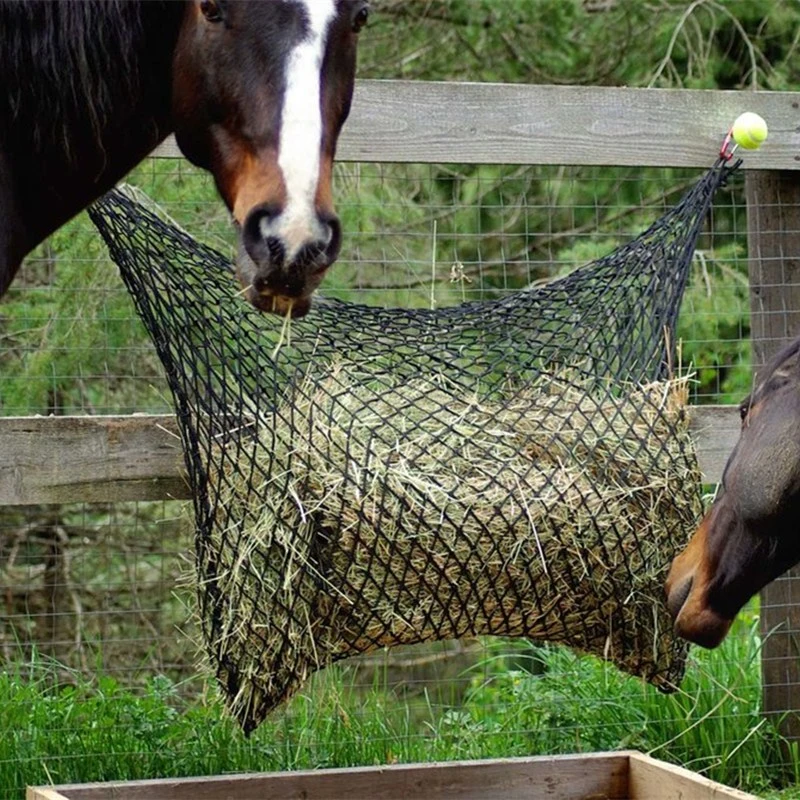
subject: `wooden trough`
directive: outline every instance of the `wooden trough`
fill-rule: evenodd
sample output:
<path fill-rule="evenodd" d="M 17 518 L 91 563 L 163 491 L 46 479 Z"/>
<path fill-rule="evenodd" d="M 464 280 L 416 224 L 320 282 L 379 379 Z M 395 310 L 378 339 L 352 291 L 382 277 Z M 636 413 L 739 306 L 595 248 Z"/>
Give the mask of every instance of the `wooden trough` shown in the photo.
<path fill-rule="evenodd" d="M 338 797 L 353 800 L 408 800 L 440 798 L 451 800 L 512 800 L 517 798 L 559 800 L 720 800 L 728 799 L 757 800 L 755 796 L 716 783 L 689 771 L 632 751 L 622 752 L 521 758 L 253 774 L 199 778 L 156 780 L 28 788 L 25 800 L 265 800 L 331 800 Z"/>

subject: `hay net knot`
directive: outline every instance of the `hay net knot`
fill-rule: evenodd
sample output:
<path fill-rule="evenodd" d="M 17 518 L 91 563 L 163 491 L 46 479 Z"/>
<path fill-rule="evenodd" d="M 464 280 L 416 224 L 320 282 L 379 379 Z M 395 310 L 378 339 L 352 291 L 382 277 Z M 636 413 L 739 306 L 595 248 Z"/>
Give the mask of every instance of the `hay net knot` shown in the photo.
<path fill-rule="evenodd" d="M 90 212 L 118 266 L 162 360 L 175 401 L 194 498 L 198 608 L 204 644 L 230 707 L 248 733 L 318 669 L 341 658 L 387 646 L 489 634 L 560 643 L 607 660 L 669 691 L 682 678 L 686 647 L 675 639 L 663 599 L 664 571 L 700 516 L 699 473 L 684 414 L 685 381 L 670 379 L 672 333 L 696 242 L 715 192 L 732 170 L 721 161 L 701 177 L 682 199 L 635 239 L 566 277 L 495 300 L 436 310 L 383 309 L 323 300 L 289 328 L 250 307 L 238 294 L 228 258 L 195 240 L 134 197 L 115 189 Z"/>

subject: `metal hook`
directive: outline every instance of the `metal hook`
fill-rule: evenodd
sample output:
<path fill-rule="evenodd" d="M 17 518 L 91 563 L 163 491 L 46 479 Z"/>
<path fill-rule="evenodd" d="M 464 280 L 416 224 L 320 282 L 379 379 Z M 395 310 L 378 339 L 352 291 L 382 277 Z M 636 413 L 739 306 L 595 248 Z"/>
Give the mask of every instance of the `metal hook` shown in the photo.
<path fill-rule="evenodd" d="M 719 156 L 727 161 L 731 160 L 738 146 L 739 145 L 734 142 L 731 147 L 732 140 L 732 127 L 726 135 L 720 148 Z"/>

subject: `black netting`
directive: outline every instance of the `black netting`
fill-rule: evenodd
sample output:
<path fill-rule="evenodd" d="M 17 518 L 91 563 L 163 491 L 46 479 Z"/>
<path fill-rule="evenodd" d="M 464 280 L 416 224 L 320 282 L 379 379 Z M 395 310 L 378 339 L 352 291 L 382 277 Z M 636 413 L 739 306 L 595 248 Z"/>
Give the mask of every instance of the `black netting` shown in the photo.
<path fill-rule="evenodd" d="M 374 308 L 319 299 L 308 317 L 288 324 L 250 308 L 237 291 L 230 262 L 119 190 L 107 195 L 91 212 L 156 344 L 174 395 L 195 503 L 199 612 L 207 651 L 233 711 L 248 732 L 300 686 L 311 672 L 344 657 L 384 646 L 482 634 L 529 637 L 564 644 L 601 657 L 668 690 L 684 673 L 685 645 L 675 640 L 663 600 L 664 572 L 700 516 L 699 473 L 684 417 L 685 382 L 670 379 L 671 335 L 697 237 L 714 194 L 731 170 L 719 163 L 639 238 L 563 279 L 500 299 L 433 311 Z"/>

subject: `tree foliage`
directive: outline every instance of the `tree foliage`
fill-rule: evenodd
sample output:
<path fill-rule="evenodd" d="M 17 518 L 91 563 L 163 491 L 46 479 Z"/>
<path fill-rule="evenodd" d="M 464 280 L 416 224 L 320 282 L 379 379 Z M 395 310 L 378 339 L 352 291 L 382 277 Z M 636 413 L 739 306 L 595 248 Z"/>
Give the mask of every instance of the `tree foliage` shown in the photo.
<path fill-rule="evenodd" d="M 790 89 L 800 83 L 800 6 L 787 0 L 697 0 L 693 2 L 624 0 L 376 0 L 376 19 L 362 46 L 361 71 L 365 77 L 600 85 L 656 86 L 733 89 Z"/>

